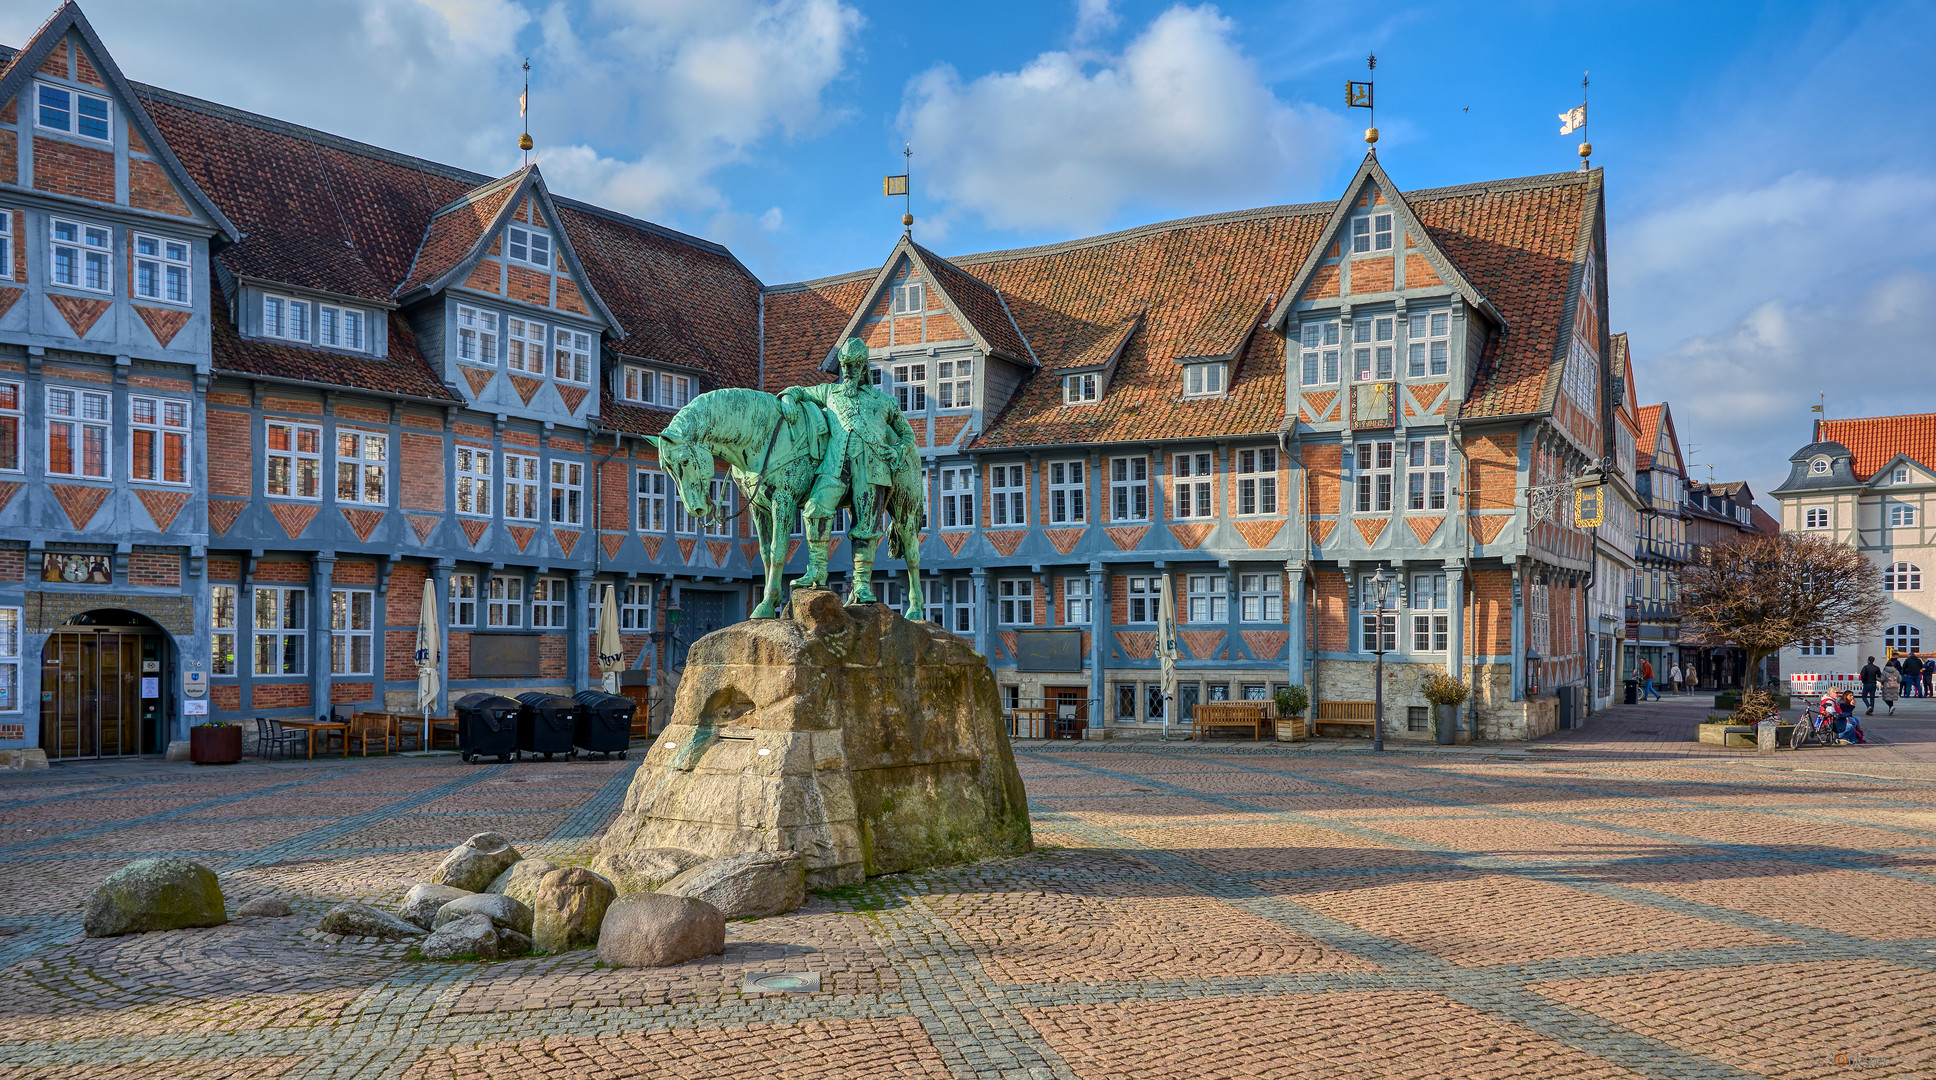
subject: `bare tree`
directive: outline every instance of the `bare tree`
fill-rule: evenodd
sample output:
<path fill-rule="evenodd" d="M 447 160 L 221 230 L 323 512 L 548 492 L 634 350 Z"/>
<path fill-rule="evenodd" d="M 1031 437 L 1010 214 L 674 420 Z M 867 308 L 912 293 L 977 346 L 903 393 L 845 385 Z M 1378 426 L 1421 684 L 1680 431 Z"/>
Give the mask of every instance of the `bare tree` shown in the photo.
<path fill-rule="evenodd" d="M 1878 626 L 1889 609 L 1879 572 L 1866 556 L 1847 544 L 1821 537 L 1782 533 L 1742 538 L 1706 548 L 1700 560 L 1685 567 L 1680 574 L 1682 637 L 1704 646 L 1734 645 L 1745 651 L 1755 684 L 1761 681 L 1760 662 L 1768 656 L 1815 639 L 1855 642 Z"/>

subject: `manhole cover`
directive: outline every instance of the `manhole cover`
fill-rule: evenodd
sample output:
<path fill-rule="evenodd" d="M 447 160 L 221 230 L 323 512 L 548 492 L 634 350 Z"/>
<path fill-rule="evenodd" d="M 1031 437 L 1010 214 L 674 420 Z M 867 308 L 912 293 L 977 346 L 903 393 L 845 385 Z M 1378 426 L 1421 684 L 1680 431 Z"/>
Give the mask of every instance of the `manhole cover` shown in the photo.
<path fill-rule="evenodd" d="M 749 973 L 744 978 L 742 993 L 749 995 L 786 993 L 813 993 L 821 990 L 821 975 L 817 972 L 800 972 L 757 975 Z"/>

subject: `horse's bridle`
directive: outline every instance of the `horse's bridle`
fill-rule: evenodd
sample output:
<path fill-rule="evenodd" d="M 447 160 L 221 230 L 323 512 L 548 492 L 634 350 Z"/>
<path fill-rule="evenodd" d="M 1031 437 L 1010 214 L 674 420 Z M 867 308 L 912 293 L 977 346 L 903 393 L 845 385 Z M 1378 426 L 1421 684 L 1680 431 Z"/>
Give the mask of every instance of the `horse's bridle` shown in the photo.
<path fill-rule="evenodd" d="M 753 492 L 743 499 L 740 510 L 731 515 L 719 519 L 719 525 L 734 520 L 748 511 L 758 499 L 778 436 L 787 422 L 782 418 L 774 427 L 757 473 Z"/>

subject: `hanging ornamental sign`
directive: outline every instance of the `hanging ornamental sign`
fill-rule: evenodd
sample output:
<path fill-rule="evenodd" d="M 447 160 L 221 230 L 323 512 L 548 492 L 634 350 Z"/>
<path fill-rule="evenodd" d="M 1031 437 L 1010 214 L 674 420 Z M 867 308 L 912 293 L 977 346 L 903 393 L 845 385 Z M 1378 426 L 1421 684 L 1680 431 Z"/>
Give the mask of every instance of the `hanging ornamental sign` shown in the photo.
<path fill-rule="evenodd" d="M 1605 515 L 1604 486 L 1593 486 L 1576 489 L 1574 493 L 1574 523 L 1576 528 L 1598 528 L 1603 524 Z"/>

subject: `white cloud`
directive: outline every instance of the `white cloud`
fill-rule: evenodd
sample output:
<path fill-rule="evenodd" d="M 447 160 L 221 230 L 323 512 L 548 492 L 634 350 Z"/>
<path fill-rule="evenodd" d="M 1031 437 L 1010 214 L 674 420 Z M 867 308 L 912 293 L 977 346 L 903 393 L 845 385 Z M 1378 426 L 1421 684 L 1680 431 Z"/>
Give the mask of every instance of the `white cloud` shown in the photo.
<path fill-rule="evenodd" d="M 1078 42 L 1090 40 L 1115 29 L 1121 19 L 1113 9 L 1113 0 L 1076 0 L 1077 24 L 1073 36 Z"/>
<path fill-rule="evenodd" d="M 771 139 L 808 134 L 840 115 L 827 107 L 826 91 L 845 71 L 863 20 L 842 0 L 584 0 L 580 3 L 508 0 L 312 0 L 302 5 L 265 4 L 248 0 L 201 0 L 185 7 L 142 0 L 90 0 L 88 15 L 129 77 L 403 151 L 498 175 L 518 165 L 520 61 L 532 56 L 532 133 L 555 189 L 641 215 L 717 210 L 726 204 L 712 177 Z M 0 39 L 22 43 L 46 14 L 16 7 L 0 16 Z"/>
<path fill-rule="evenodd" d="M 1019 71 L 992 73 L 965 83 L 952 66 L 936 67 L 910 81 L 899 121 L 924 165 L 925 193 L 978 215 L 995 228 L 1092 230 L 1101 227 L 1125 206 L 1143 204 L 1174 210 L 1220 208 L 1281 201 L 1307 194 L 1338 144 L 1339 123 L 1331 113 L 1278 100 L 1233 38 L 1235 26 L 1214 8 L 1176 6 L 1161 14 L 1118 55 L 1097 60 L 1066 52 L 1044 52 Z"/>

